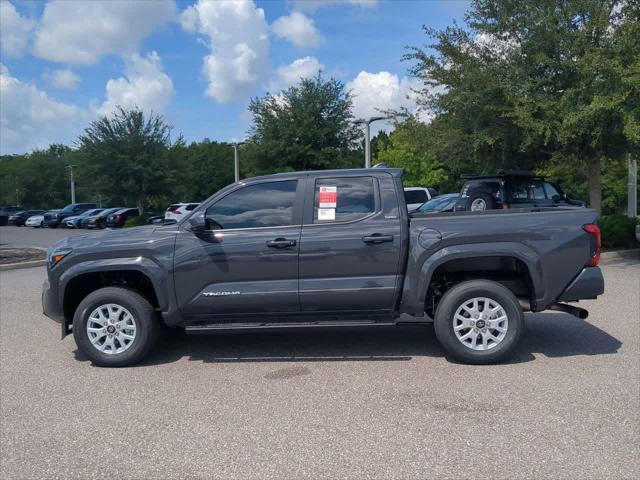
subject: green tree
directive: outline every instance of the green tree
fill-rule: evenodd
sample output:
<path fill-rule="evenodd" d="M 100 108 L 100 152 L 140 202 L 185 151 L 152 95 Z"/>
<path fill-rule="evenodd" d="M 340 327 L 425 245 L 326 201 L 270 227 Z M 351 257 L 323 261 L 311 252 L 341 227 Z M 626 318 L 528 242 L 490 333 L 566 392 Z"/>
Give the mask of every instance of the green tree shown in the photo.
<path fill-rule="evenodd" d="M 26 208 L 60 208 L 70 202 L 70 194 L 69 173 L 64 166 L 75 163 L 74 152 L 67 146 L 55 144 L 44 150 L 36 150 L 28 154 L 20 155 L 10 155 L 0 157 L 0 182 L 2 186 L 0 193 L 0 204 L 13 204 Z M 82 193 L 78 191 L 78 198 L 83 198 Z"/>
<path fill-rule="evenodd" d="M 86 162 L 90 164 L 91 172 L 95 181 L 103 191 L 108 192 L 112 203 L 134 203 L 141 213 L 149 200 L 166 192 L 170 175 L 168 167 L 168 153 L 170 145 L 169 135 L 170 129 L 161 116 L 152 114 L 147 117 L 141 110 L 135 109 L 128 110 L 118 107 L 111 117 L 104 116 L 92 122 L 78 140 L 79 152 Z"/>
<path fill-rule="evenodd" d="M 167 198 L 167 203 L 179 201 L 183 202 L 202 201 L 218 190 L 234 181 L 234 167 L 233 150 L 230 144 L 215 142 L 206 139 L 201 142 L 194 142 L 187 146 L 181 141 L 176 141 L 169 150 L 169 167 L 172 175 L 170 191 L 174 198 Z"/>
<path fill-rule="evenodd" d="M 404 179 L 404 185 L 409 186 L 431 187 L 439 190 L 448 178 L 446 171 L 436 157 L 434 149 L 429 146 L 428 125 L 420 122 L 414 117 L 410 117 L 401 123 L 396 124 L 396 128 L 391 134 L 387 144 L 381 143 L 378 155 L 378 160 L 390 166 L 404 168 L 405 172 Z"/>
<path fill-rule="evenodd" d="M 467 27 L 452 26 L 441 31 L 425 28 L 427 34 L 434 42 L 427 46 L 433 50 L 415 48 L 404 58 L 416 62 L 411 72 L 424 82 L 422 104 L 438 114 L 446 138 L 462 143 L 460 162 L 467 160 L 484 169 L 506 166 L 533 167 L 570 159 L 586 173 L 591 206 L 600 210 L 602 194 L 602 164 L 607 159 L 620 161 L 638 139 L 638 114 L 631 102 L 638 102 L 638 52 L 640 48 L 638 2 L 619 0 L 474 0 L 466 18 Z M 446 87 L 433 94 L 435 86 Z"/>
<path fill-rule="evenodd" d="M 283 171 L 337 168 L 354 165 L 358 163 L 357 142 L 361 135 L 359 130 L 353 125 L 352 100 L 342 83 L 333 78 L 325 80 L 319 72 L 316 77 L 309 79 L 301 79 L 300 83 L 277 94 L 268 94 L 262 98 L 256 98 L 251 101 L 249 109 L 253 115 L 254 125 L 251 134 L 255 147 L 251 150 L 253 167 L 256 173 L 269 173 Z"/>

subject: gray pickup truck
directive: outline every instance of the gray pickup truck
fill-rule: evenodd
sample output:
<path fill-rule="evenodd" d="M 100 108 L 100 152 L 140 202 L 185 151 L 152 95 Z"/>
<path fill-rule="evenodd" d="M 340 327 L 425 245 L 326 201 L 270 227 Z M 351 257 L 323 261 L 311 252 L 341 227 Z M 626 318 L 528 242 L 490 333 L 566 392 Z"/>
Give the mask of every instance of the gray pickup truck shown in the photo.
<path fill-rule="evenodd" d="M 605 288 L 599 267 L 600 237 L 596 212 L 588 209 L 535 208 L 409 216 L 405 205 L 401 169 L 376 168 L 289 173 L 248 179 L 219 190 L 183 220 L 173 225 L 141 227 L 66 238 L 48 252 L 48 278 L 43 287 L 43 313 L 61 324 L 63 337 L 72 331 L 79 349 L 97 366 L 125 366 L 141 360 L 152 347 L 161 329 L 192 332 L 286 328 L 343 327 L 433 323 L 437 337 L 449 355 L 463 362 L 479 364 L 500 361 L 515 348 L 523 332 L 523 312 L 557 309 L 586 319 L 587 311 L 565 303 L 599 296 Z"/>

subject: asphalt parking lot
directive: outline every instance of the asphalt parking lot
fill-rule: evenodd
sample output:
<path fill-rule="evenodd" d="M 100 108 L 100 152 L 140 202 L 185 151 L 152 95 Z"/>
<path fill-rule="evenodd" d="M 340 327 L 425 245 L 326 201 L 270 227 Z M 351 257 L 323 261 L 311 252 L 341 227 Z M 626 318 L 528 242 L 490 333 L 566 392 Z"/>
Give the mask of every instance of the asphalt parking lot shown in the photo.
<path fill-rule="evenodd" d="M 636 259 L 615 259 L 603 266 L 607 291 L 599 300 L 579 303 L 592 313 L 586 322 L 559 312 L 527 315 L 525 339 L 509 362 L 491 366 L 465 366 L 446 359 L 430 328 L 219 335 L 165 339 L 146 362 L 134 368 L 104 369 L 94 367 L 77 351 L 71 336 L 61 341 L 59 325 L 41 315 L 40 287 L 46 273 L 42 267 L 0 273 L 0 478 L 239 478 L 516 478 L 619 479 L 640 477 L 640 262 Z M 9 243 L 2 227 L 0 243 Z"/>
<path fill-rule="evenodd" d="M 90 234 L 101 231 L 97 230 L 77 229 L 57 228 L 55 229 L 43 228 L 5 226 L 0 227 L 0 247 L 4 246 L 17 247 L 34 247 L 47 248 L 64 238 L 73 235 L 83 235 Z"/>

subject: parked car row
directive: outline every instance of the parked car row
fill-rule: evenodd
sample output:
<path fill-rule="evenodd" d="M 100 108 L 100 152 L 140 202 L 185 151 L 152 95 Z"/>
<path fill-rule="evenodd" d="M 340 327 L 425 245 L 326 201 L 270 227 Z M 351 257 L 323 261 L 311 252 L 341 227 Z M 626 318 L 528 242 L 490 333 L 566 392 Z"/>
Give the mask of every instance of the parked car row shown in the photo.
<path fill-rule="evenodd" d="M 94 203 L 73 203 L 61 209 L 43 210 L 21 210 L 17 207 L 11 206 L 0 207 L 0 225 L 28 226 L 38 228 L 84 228 L 91 229 L 122 228 L 128 220 L 139 218 L 141 223 L 157 224 L 162 223 L 175 223 L 199 205 L 198 203 L 181 203 L 171 204 L 164 213 L 147 209 L 140 215 L 138 208 L 124 207 L 117 207 L 107 208 L 99 207 Z"/>

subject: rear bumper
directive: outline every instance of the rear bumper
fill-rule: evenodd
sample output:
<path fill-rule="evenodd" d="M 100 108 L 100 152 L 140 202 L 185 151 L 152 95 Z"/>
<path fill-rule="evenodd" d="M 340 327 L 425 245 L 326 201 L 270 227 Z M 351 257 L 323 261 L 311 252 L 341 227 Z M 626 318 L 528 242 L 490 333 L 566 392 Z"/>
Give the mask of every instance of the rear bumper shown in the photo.
<path fill-rule="evenodd" d="M 585 267 L 580 273 L 563 292 L 557 301 L 564 302 L 569 302 L 584 299 L 593 299 L 604 293 L 604 281 L 602 273 L 599 267 Z"/>

